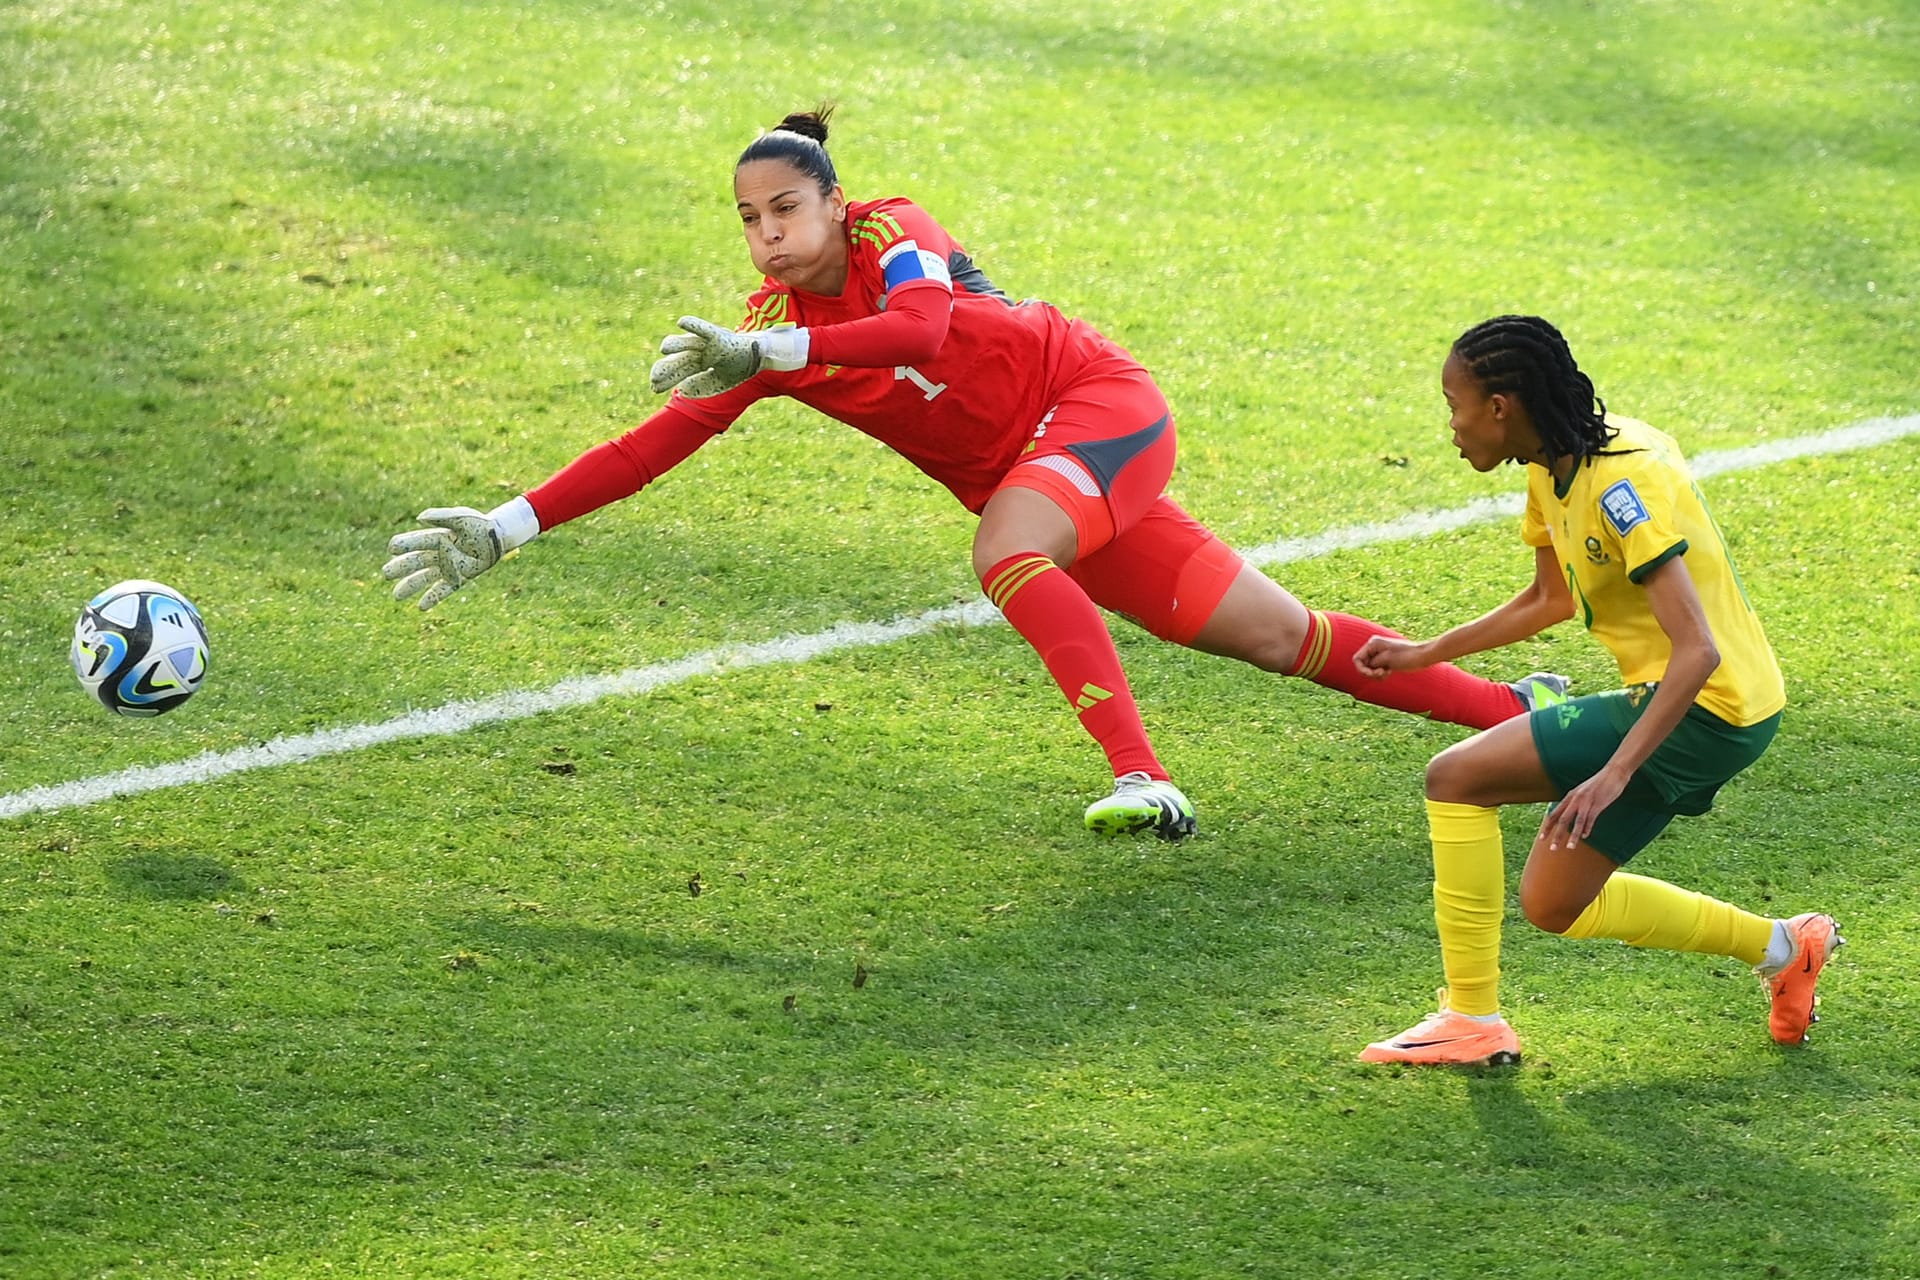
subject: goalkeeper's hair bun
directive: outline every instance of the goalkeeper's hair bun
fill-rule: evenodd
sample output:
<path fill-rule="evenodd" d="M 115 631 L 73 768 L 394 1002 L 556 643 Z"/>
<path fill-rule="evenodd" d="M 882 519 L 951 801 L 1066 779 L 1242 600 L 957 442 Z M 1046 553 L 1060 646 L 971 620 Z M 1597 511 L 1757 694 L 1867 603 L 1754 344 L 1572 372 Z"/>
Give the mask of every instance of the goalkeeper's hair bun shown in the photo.
<path fill-rule="evenodd" d="M 828 125 L 835 108 L 833 103 L 824 103 L 809 111 L 790 113 L 773 130 L 797 133 L 810 138 L 824 146 L 827 142 L 829 130 Z"/>
<path fill-rule="evenodd" d="M 825 145 L 829 134 L 828 123 L 835 109 L 835 104 L 823 103 L 809 111 L 790 113 L 774 128 L 764 133 L 742 152 L 735 168 L 756 160 L 780 160 L 788 163 L 812 179 L 822 194 L 830 193 L 838 180 Z"/>

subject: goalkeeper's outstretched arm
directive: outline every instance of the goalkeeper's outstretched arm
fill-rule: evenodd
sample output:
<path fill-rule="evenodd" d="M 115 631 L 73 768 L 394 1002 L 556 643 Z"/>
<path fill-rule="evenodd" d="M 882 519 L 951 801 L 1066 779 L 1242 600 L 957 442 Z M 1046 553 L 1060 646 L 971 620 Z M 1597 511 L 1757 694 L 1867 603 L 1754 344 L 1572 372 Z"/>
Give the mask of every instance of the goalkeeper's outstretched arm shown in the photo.
<path fill-rule="evenodd" d="M 394 582 L 393 597 L 401 602 L 418 598 L 418 608 L 428 611 L 499 562 L 503 556 L 548 529 L 638 492 L 731 424 L 731 415 L 716 423 L 710 415 L 697 418 L 679 408 L 678 402 L 667 405 L 621 437 L 589 449 L 539 486 L 485 513 L 469 507 L 434 507 L 420 514 L 423 527 L 391 538 L 382 576 Z"/>

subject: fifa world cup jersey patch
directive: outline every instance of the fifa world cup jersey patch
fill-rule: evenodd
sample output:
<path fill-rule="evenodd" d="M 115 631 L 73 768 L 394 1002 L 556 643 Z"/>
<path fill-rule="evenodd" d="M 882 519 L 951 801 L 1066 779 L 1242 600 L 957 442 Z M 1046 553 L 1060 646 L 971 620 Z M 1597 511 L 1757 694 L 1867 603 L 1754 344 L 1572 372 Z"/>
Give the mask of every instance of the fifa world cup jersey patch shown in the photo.
<path fill-rule="evenodd" d="M 1624 536 L 1631 530 L 1650 519 L 1647 508 L 1630 481 L 1623 479 L 1613 484 L 1603 492 L 1600 498 L 1600 506 L 1607 519 L 1619 535 Z"/>

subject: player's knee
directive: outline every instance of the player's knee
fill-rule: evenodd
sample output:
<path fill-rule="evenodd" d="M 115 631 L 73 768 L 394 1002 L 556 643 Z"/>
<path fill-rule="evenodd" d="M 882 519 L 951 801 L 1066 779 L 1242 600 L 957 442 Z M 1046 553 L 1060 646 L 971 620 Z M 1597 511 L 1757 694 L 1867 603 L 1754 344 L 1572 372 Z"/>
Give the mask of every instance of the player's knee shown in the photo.
<path fill-rule="evenodd" d="M 1237 633 L 1216 629 L 1211 638 L 1215 647 L 1210 650 L 1245 662 L 1262 671 L 1283 675 L 1293 675 L 1300 647 L 1297 641 L 1287 636 L 1276 637 L 1268 630 L 1242 630 Z M 1204 627 L 1201 633 L 1203 639 L 1209 635 Z"/>
<path fill-rule="evenodd" d="M 1585 908 L 1586 903 L 1570 901 L 1553 887 L 1523 878 L 1519 895 L 1520 907 L 1527 920 L 1540 929 L 1558 935 L 1564 935 L 1574 924 Z"/>
<path fill-rule="evenodd" d="M 1214 557 L 1208 561 L 1227 584 L 1218 603 L 1193 638 L 1193 648 L 1243 661 L 1261 670 L 1282 675 L 1293 675 L 1298 666 L 1309 623 L 1308 613 L 1291 594 L 1263 574 L 1234 559 Z"/>
<path fill-rule="evenodd" d="M 976 579 L 984 585 L 991 571 L 1000 558 L 993 554 L 993 549 L 984 545 L 980 539 L 975 539 L 972 550 L 972 568 Z"/>
<path fill-rule="evenodd" d="M 1063 568 L 1074 562 L 1079 545 L 1077 526 L 1069 514 L 1043 493 L 1015 486 L 998 491 L 985 510 L 972 542 L 972 560 L 976 577 L 983 582 L 995 567 L 1010 557 L 1025 554 L 1040 554 Z"/>
<path fill-rule="evenodd" d="M 1445 803 L 1466 804 L 1481 803 L 1476 792 L 1477 771 L 1471 767 L 1470 758 L 1460 748 L 1465 744 L 1456 744 L 1430 759 L 1425 775 L 1425 794 L 1428 799 Z"/>
<path fill-rule="evenodd" d="M 976 541 L 973 550 L 972 560 L 975 577 L 985 587 L 995 568 L 1010 558 L 1036 554 L 1058 563 L 1056 558 L 1030 547 L 1016 546 L 1011 543 L 997 544 Z"/>

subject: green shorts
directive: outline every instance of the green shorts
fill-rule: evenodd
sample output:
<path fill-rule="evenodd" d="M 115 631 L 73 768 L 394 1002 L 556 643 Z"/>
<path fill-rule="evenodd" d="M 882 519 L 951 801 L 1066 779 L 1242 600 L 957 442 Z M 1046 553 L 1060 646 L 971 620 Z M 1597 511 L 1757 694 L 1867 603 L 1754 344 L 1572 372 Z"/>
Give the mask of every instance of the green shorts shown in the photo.
<path fill-rule="evenodd" d="M 1629 781 L 1623 792 L 1598 818 L 1587 842 L 1617 863 L 1625 864 L 1656 837 L 1675 816 L 1707 813 L 1719 788 L 1761 756 L 1779 728 L 1780 712 L 1751 726 L 1734 726 L 1695 704 Z M 1657 684 L 1649 683 L 1578 698 L 1531 712 L 1528 723 L 1547 774 L 1563 796 L 1601 770 L 1649 704 Z"/>

